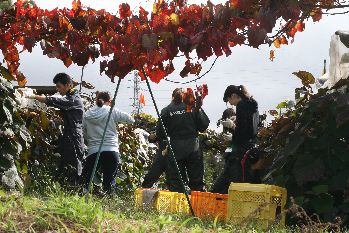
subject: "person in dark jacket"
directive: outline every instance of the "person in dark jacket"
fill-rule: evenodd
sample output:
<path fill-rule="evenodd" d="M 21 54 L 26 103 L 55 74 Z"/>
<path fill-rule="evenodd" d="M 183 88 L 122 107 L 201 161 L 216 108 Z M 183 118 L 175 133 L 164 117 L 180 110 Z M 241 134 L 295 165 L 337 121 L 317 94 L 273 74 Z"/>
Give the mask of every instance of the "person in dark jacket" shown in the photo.
<path fill-rule="evenodd" d="M 185 183 L 188 178 L 188 185 L 191 190 L 199 191 L 203 191 L 204 187 L 204 179 L 203 181 L 204 171 L 203 156 L 199 144 L 198 133 L 205 131 L 208 127 L 210 122 L 205 112 L 201 109 L 202 103 L 201 99 L 197 98 L 196 106 L 194 111 L 187 111 L 187 106 L 183 101 L 183 89 L 178 88 L 173 91 L 171 104 L 164 108 L 161 112 L 161 117 L 170 138 L 171 145 L 183 180 Z M 184 192 L 179 179 L 179 175 L 175 167 L 175 162 L 170 154 L 170 150 L 168 148 L 164 150 L 167 152 L 166 159 L 166 180 L 169 191 L 180 192 Z M 159 121 L 158 120 L 157 129 L 157 136 L 162 140 L 166 138 Z"/>
<path fill-rule="evenodd" d="M 246 152 L 255 146 L 259 121 L 258 102 L 251 96 L 250 96 L 245 87 L 241 86 L 230 85 L 226 88 L 223 99 L 224 102 L 229 102 L 231 105 L 236 106 L 236 120 L 227 119 L 221 122 L 224 127 L 234 129 L 231 140 L 231 149 L 229 153 L 225 153 L 225 164 L 224 169 L 213 185 L 212 192 L 225 194 L 228 193 L 228 189 L 231 182 L 247 182 L 251 180 L 247 173 L 247 177 L 243 174 L 242 165 L 244 162 Z"/>
<path fill-rule="evenodd" d="M 53 81 L 59 93 L 63 97 L 51 96 L 37 96 L 39 95 L 30 96 L 29 98 L 35 99 L 49 106 L 60 109 L 63 117 L 64 124 L 63 135 L 59 144 L 58 150 L 61 155 L 61 158 L 57 173 L 57 178 L 61 178 L 68 181 L 69 185 L 78 185 L 82 168 L 81 161 L 83 157 L 83 135 L 82 131 L 83 109 L 83 103 L 77 91 L 72 88 L 72 80 L 70 76 L 64 73 L 59 73 L 54 77 Z"/>

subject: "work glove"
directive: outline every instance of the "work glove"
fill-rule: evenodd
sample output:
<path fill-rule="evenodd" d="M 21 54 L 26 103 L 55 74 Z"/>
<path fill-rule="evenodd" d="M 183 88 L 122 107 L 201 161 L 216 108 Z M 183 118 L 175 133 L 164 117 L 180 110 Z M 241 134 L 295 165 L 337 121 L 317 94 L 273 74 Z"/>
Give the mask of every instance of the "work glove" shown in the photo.
<path fill-rule="evenodd" d="M 162 155 L 165 156 L 167 156 L 168 152 L 168 146 L 166 146 L 166 148 L 162 151 Z"/>
<path fill-rule="evenodd" d="M 226 119 L 226 120 L 221 121 L 222 126 L 227 128 L 234 129 L 235 129 L 235 125 L 234 121 L 230 119 Z"/>
<path fill-rule="evenodd" d="M 225 142 L 229 142 L 233 140 L 232 139 L 233 135 L 230 133 L 225 133 L 224 135 L 223 133 L 223 138 Z"/>

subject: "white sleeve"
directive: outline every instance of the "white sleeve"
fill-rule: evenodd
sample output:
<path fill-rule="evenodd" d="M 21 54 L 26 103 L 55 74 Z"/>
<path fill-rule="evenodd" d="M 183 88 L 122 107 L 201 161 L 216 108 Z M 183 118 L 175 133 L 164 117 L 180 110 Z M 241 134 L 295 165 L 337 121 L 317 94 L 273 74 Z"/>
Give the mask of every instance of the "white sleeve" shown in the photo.
<path fill-rule="evenodd" d="M 129 114 L 125 112 L 123 112 L 115 108 L 113 111 L 114 119 L 115 122 L 129 123 L 132 124 L 135 122 L 134 118 Z"/>

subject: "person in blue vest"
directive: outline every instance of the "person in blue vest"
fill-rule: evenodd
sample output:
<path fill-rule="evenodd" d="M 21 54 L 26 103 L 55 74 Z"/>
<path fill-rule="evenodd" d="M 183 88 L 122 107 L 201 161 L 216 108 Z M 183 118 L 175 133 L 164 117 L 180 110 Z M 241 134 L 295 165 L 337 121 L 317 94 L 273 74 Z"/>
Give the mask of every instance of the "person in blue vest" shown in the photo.
<path fill-rule="evenodd" d="M 228 189 L 231 182 L 243 182 L 245 178 L 242 167 L 242 163 L 247 157 L 245 156 L 247 152 L 255 146 L 257 138 L 257 133 L 259 122 L 258 102 L 247 92 L 247 88 L 241 85 L 239 86 L 231 85 L 226 88 L 223 98 L 223 101 L 233 106 L 236 106 L 236 120 L 228 119 L 221 122 L 222 126 L 233 130 L 233 133 L 229 139 L 231 144 L 230 149 L 225 155 L 225 164 L 224 169 L 213 185 L 211 192 L 224 194 L 228 193 Z"/>

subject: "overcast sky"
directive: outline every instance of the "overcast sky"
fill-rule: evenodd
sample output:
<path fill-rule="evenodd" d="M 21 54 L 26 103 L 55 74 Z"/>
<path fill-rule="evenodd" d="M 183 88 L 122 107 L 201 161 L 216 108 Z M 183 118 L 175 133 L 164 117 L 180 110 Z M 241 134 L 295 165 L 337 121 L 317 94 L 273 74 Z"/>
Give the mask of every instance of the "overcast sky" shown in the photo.
<path fill-rule="evenodd" d="M 311 72 L 318 77 L 321 73 L 324 59 L 328 59 L 329 47 L 331 36 L 337 30 L 349 30 L 349 14 L 325 17 L 319 23 L 314 23 L 310 20 L 306 25 L 306 31 L 297 34 L 294 43 L 276 50 L 274 63 L 268 60 L 270 47 L 262 45 L 259 50 L 244 46 L 232 48 L 232 56 L 227 57 L 223 56 L 219 58 L 210 73 L 196 84 L 207 83 L 209 90 L 209 95 L 205 100 L 204 107 L 212 122 L 212 129 L 226 106 L 221 97 L 227 85 L 233 84 L 238 85 L 243 84 L 247 86 L 250 92 L 258 101 L 261 112 L 272 109 L 280 102 L 286 99 L 293 99 L 294 89 L 301 84 L 291 73 L 295 71 L 304 70 Z M 81 68 L 73 65 L 67 69 L 61 61 L 43 56 L 40 47 L 36 46 L 33 53 L 22 53 L 20 69 L 25 73 L 28 79 L 28 85 L 51 85 L 54 74 L 58 72 L 66 72 L 79 79 L 81 72 Z M 116 85 L 110 82 L 107 76 L 99 76 L 99 62 L 87 64 L 85 71 L 84 79 L 92 83 L 99 89 L 113 91 Z M 129 112 L 133 111 L 131 105 L 133 94 L 131 81 L 132 75 L 130 75 L 122 82 L 120 93 L 117 98 L 117 106 L 121 109 Z M 171 92 L 177 85 L 162 81 L 159 85 L 152 84 L 160 108 L 165 107 L 170 101 Z M 97 9 L 105 9 L 111 12 L 117 12 L 119 4 L 126 1 L 102 0 L 82 0 L 82 4 Z M 43 8 L 52 9 L 56 7 L 71 7 L 71 0 L 50 1 L 46 0 L 36 0 L 37 5 Z M 152 1 L 143 1 L 136 0 L 128 2 L 134 10 L 138 11 L 140 5 L 148 11 L 152 10 Z M 156 115 L 144 82 L 142 84 L 146 99 L 145 112 Z M 179 58 L 175 62 L 176 71 L 169 78 L 175 80 L 182 80 L 178 75 L 184 64 L 184 59 Z M 209 68 L 214 58 L 203 64 L 203 73 Z M 188 0 L 189 4 L 205 2 L 197 0 Z M 195 87 L 194 83 L 183 87 Z M 212 0 L 213 4 L 224 1 Z M 190 77 L 184 80 L 188 80 L 195 77 Z"/>

